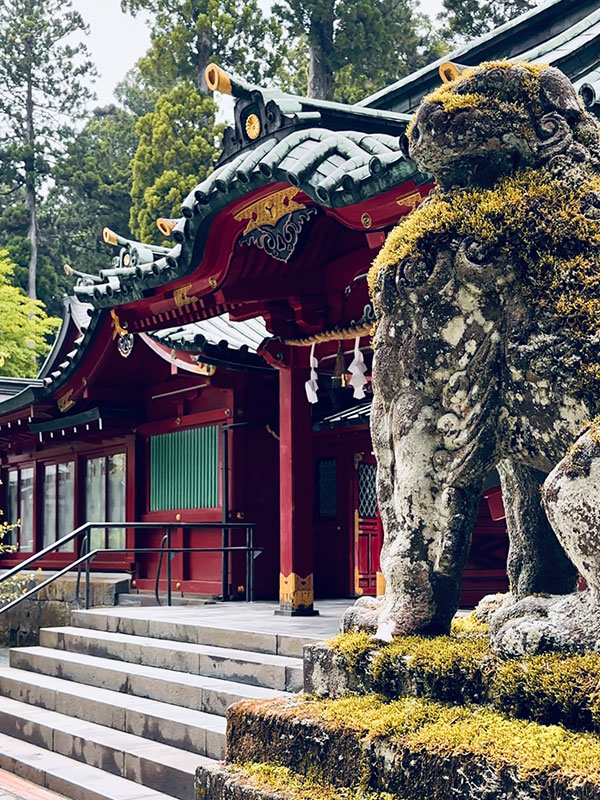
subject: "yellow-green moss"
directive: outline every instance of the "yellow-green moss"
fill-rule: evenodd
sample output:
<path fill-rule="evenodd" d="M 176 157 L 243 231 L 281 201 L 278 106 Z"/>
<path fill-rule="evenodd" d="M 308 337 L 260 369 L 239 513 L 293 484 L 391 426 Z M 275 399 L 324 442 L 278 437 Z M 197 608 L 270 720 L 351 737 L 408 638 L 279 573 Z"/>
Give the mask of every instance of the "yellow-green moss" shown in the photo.
<path fill-rule="evenodd" d="M 471 237 L 496 253 L 504 253 L 521 283 L 524 298 L 539 312 L 547 311 L 557 324 L 568 328 L 574 337 L 583 338 L 600 331 L 600 220 L 584 215 L 583 200 L 591 192 L 600 192 L 600 176 L 593 176 L 579 186 L 569 188 L 545 169 L 527 169 L 500 179 L 493 188 L 470 187 L 433 193 L 429 201 L 403 220 L 389 235 L 369 273 L 369 286 L 373 296 L 380 272 L 394 269 L 406 257 L 427 259 L 436 251 L 441 236 Z"/>
<path fill-rule="evenodd" d="M 526 777 L 538 772 L 576 781 L 586 779 L 596 782 L 600 780 L 600 737 L 587 733 L 575 733 L 554 725 L 547 726 L 522 720 L 511 719 L 488 708 L 447 705 L 419 698 L 405 698 L 390 702 L 374 695 L 318 701 L 310 700 L 299 701 L 285 712 L 308 721 L 322 722 L 335 728 L 345 728 L 354 731 L 362 738 L 384 737 L 415 750 L 425 747 L 429 751 L 448 755 L 460 754 L 484 757 L 499 766 L 511 766 L 517 769 L 520 776 Z"/>
<path fill-rule="evenodd" d="M 457 616 L 452 620 L 451 627 L 451 632 L 453 636 L 461 637 L 464 636 L 483 636 L 489 634 L 489 627 L 488 623 L 483 622 L 478 619 L 473 611 L 469 614 L 464 616 Z"/>
<path fill-rule="evenodd" d="M 364 632 L 349 632 L 340 634 L 331 639 L 328 643 L 330 647 L 344 656 L 350 669 L 355 670 L 361 663 L 367 654 L 373 651 L 379 645 L 371 636 Z"/>
<path fill-rule="evenodd" d="M 249 762 L 239 765 L 232 765 L 228 766 L 229 771 L 238 778 L 259 789 L 273 791 L 285 798 L 291 800 L 401 800 L 396 795 L 392 795 L 386 792 L 374 792 L 355 787 L 345 787 L 333 786 L 314 778 L 309 778 L 299 774 L 284 766 L 255 762 Z"/>

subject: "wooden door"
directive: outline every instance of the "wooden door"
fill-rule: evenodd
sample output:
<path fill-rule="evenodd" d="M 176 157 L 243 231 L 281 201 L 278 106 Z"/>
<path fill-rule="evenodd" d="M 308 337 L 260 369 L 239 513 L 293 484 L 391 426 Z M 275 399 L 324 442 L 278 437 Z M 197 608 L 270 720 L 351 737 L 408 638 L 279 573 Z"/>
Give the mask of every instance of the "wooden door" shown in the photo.
<path fill-rule="evenodd" d="M 380 570 L 380 554 L 382 542 L 382 527 L 377 507 L 376 492 L 376 461 L 371 453 L 357 453 L 354 457 L 354 586 L 356 594 L 376 595 L 377 574 Z"/>

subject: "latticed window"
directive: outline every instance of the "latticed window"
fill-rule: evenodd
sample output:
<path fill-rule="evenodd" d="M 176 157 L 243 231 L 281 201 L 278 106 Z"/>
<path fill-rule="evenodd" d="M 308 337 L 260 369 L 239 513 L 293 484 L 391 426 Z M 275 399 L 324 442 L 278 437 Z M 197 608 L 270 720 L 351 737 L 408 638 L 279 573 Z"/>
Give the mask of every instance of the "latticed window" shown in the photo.
<path fill-rule="evenodd" d="M 373 464 L 360 462 L 358 466 L 359 473 L 358 478 L 358 512 L 360 518 L 374 518 L 377 514 L 376 479 L 377 467 Z"/>
<path fill-rule="evenodd" d="M 318 511 L 318 515 L 320 519 L 328 519 L 335 518 L 337 514 L 337 462 L 335 458 L 326 458 L 317 460 L 317 478 L 316 482 L 317 496 L 317 502 L 316 507 Z"/>
<path fill-rule="evenodd" d="M 150 437 L 150 511 L 215 508 L 219 505 L 219 426 L 206 426 L 198 428 L 157 435 Z"/>

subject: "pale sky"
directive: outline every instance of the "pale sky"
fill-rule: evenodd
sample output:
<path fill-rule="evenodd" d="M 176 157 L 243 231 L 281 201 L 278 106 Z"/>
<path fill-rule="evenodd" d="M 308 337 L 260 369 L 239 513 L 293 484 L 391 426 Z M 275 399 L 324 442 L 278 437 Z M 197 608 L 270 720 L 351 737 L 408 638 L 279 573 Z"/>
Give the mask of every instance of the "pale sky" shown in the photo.
<path fill-rule="evenodd" d="M 72 0 L 73 7 L 80 12 L 90 28 L 90 34 L 87 38 L 87 44 L 100 75 L 94 87 L 99 105 L 104 105 L 113 101 L 113 90 L 148 47 L 150 39 L 148 27 L 141 17 L 134 18 L 121 12 L 120 7 L 120 0 Z M 442 0 L 421 0 L 421 9 L 433 17 L 441 11 Z M 262 0 L 261 5 L 269 7 L 269 0 Z"/>

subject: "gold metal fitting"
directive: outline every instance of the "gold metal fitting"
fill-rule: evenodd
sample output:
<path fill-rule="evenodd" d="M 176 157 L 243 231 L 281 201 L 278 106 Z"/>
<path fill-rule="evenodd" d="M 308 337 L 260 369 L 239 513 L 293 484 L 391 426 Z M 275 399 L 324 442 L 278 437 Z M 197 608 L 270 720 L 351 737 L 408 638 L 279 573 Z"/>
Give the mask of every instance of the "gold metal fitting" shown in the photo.
<path fill-rule="evenodd" d="M 444 83 L 449 83 L 457 79 L 460 75 L 460 71 L 458 67 L 454 63 L 450 62 L 445 62 L 439 66 L 439 74 L 441 78 Z"/>
<path fill-rule="evenodd" d="M 104 242 L 111 245 L 116 246 L 118 245 L 118 239 L 117 234 L 107 227 L 104 227 L 102 235 Z"/>
<path fill-rule="evenodd" d="M 214 289 L 215 288 L 217 287 L 218 283 L 217 279 L 215 277 L 211 276 L 209 279 L 209 283 L 210 287 Z"/>
<path fill-rule="evenodd" d="M 180 590 L 181 588 L 181 582 L 177 582 L 176 585 L 176 590 Z"/>
<path fill-rule="evenodd" d="M 179 513 L 177 513 L 175 518 L 177 522 L 181 521 L 181 514 Z"/>
<path fill-rule="evenodd" d="M 371 216 L 367 213 L 363 213 L 361 217 L 361 222 L 364 228 L 370 228 L 372 225 L 372 220 Z"/>
<path fill-rule="evenodd" d="M 252 140 L 254 140 L 258 138 L 261 132 L 261 126 L 259 117 L 253 113 L 248 115 L 245 124 L 245 128 L 247 136 Z"/>
<path fill-rule="evenodd" d="M 161 218 L 156 219 L 156 225 L 161 234 L 166 237 L 170 236 L 173 229 L 177 223 L 177 220 L 171 219 Z"/>
<path fill-rule="evenodd" d="M 207 66 L 205 73 L 205 80 L 210 91 L 218 91 L 222 93 L 232 95 L 232 90 L 231 81 L 228 75 L 219 67 L 216 64 L 212 63 Z"/>

